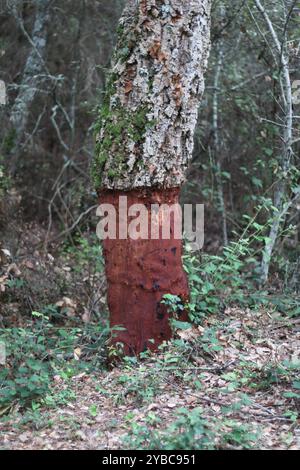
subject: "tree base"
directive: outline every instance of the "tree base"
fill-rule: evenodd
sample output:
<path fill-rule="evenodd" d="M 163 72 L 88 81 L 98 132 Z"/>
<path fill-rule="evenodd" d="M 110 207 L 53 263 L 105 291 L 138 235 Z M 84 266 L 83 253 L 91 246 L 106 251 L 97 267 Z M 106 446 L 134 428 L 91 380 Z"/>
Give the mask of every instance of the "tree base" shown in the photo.
<path fill-rule="evenodd" d="M 117 219 L 117 240 L 107 239 L 103 241 L 104 254 L 108 287 L 108 303 L 110 314 L 110 328 L 121 327 L 125 329 L 114 333 L 113 343 L 123 343 L 124 355 L 136 355 L 148 349 L 156 350 L 163 341 L 171 339 L 172 331 L 169 320 L 171 315 L 166 305 L 160 304 L 164 294 L 170 294 L 178 296 L 185 302 L 189 300 L 189 291 L 187 277 L 182 265 L 182 240 L 174 239 L 174 230 L 171 230 L 171 236 L 169 240 L 162 239 L 161 230 L 158 239 L 137 240 L 127 239 L 119 239 L 119 222 Z M 171 189 L 144 189 L 127 192 L 119 191 L 104 191 L 100 193 L 100 204 L 112 204 L 116 210 L 118 220 L 119 210 L 119 196 L 127 196 L 128 207 L 134 204 L 142 204 L 148 208 L 150 224 L 150 209 L 152 204 L 166 204 L 170 206 L 179 203 L 179 188 Z M 178 313 L 180 321 L 187 321 L 187 312 L 183 311 Z"/>

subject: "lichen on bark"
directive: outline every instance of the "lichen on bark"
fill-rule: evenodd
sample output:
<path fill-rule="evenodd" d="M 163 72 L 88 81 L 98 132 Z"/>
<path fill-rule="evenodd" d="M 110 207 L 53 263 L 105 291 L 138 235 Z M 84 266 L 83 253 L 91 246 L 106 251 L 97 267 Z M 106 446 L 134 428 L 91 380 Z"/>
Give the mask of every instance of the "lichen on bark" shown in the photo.
<path fill-rule="evenodd" d="M 127 190 L 146 187 L 180 187 L 184 180 L 185 173 L 193 152 L 193 138 L 197 117 L 198 105 L 204 89 L 203 77 L 206 67 L 209 48 L 210 0 L 191 0 L 184 2 L 177 0 L 129 0 L 119 25 L 118 32 L 119 37 L 113 58 L 111 71 L 106 93 L 96 126 L 96 151 L 93 167 L 93 179 L 97 189 Z"/>

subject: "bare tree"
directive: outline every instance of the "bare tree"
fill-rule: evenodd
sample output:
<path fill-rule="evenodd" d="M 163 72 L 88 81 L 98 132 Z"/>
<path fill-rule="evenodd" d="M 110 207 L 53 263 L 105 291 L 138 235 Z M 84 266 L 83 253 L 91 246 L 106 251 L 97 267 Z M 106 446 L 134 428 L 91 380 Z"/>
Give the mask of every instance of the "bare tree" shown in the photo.
<path fill-rule="evenodd" d="M 215 67 L 213 88 L 212 121 L 212 132 L 213 140 L 212 151 L 215 162 L 216 172 L 217 196 L 218 198 L 219 212 L 221 216 L 221 222 L 224 246 L 228 245 L 227 215 L 226 210 L 223 187 L 222 175 L 221 146 L 219 128 L 219 110 L 220 80 L 223 64 L 223 44 L 221 38 L 218 44 L 216 44 L 217 54 L 217 62 Z"/>
<path fill-rule="evenodd" d="M 272 54 L 279 74 L 281 97 L 280 107 L 282 112 L 280 117 L 279 124 L 281 135 L 281 151 L 279 159 L 280 170 L 275 184 L 273 205 L 274 207 L 274 213 L 272 217 L 270 229 L 263 252 L 261 267 L 261 280 L 264 284 L 268 279 L 271 260 L 274 248 L 280 232 L 280 228 L 286 217 L 287 212 L 293 203 L 294 197 L 298 197 L 298 190 L 290 195 L 290 184 L 293 161 L 293 127 L 294 115 L 293 110 L 292 87 L 287 30 L 288 32 L 288 25 L 296 5 L 296 1 L 284 1 L 280 21 L 280 33 L 273 22 L 271 16 L 260 0 L 254 0 L 255 4 L 263 19 L 269 34 L 264 35 L 264 39 Z"/>
<path fill-rule="evenodd" d="M 15 135 L 14 146 L 11 153 L 12 155 L 10 165 L 11 171 L 14 172 L 17 161 L 20 146 L 27 124 L 31 105 L 37 92 L 38 86 L 41 81 L 42 72 L 48 73 L 44 60 L 46 50 L 49 16 L 49 7 L 52 0 L 35 0 L 36 11 L 36 15 L 31 38 L 24 26 L 22 15 L 19 10 L 20 2 L 14 0 L 11 4 L 11 11 L 19 26 L 31 45 L 31 49 L 26 61 L 21 82 L 18 87 L 18 94 L 12 107 L 10 119 L 14 130 Z"/>

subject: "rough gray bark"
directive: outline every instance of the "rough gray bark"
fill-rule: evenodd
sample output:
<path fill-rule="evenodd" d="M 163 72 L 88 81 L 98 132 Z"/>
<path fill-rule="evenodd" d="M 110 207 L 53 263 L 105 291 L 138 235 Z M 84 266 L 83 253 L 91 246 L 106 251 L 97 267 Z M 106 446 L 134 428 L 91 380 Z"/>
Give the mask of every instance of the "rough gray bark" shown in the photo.
<path fill-rule="evenodd" d="M 18 93 L 11 111 L 10 119 L 14 129 L 15 135 L 14 156 L 12 159 L 15 165 L 16 160 L 15 155 L 16 150 L 21 142 L 27 125 L 30 108 L 36 94 L 38 85 L 40 81 L 40 75 L 45 69 L 44 59 L 47 41 L 47 27 L 49 19 L 49 6 L 52 0 L 36 0 L 36 16 L 32 33 L 32 37 L 28 37 L 31 47 L 25 66 L 21 83 L 20 83 Z M 19 15 L 16 2 L 12 2 L 12 12 L 25 35 L 27 35 L 22 20 Z"/>
<path fill-rule="evenodd" d="M 206 69 L 210 43 L 210 0 L 129 0 L 120 22 L 119 31 L 119 40 L 113 60 L 112 71 L 108 84 L 107 94 L 101 111 L 98 125 L 97 148 L 93 171 L 96 188 L 127 190 L 146 187 L 180 187 L 185 178 L 185 173 L 193 151 L 194 130 L 197 122 L 198 107 L 204 88 L 204 73 Z"/>

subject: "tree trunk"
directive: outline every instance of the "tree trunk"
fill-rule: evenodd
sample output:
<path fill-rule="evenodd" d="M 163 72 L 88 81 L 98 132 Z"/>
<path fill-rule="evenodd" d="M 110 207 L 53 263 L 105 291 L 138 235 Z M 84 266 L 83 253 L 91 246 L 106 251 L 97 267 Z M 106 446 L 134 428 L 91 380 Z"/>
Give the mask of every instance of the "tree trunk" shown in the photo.
<path fill-rule="evenodd" d="M 274 49 L 274 55 L 278 57 L 279 67 L 279 78 L 281 85 L 282 104 L 281 105 L 283 127 L 280 122 L 280 126 L 283 130 L 281 138 L 282 142 L 282 151 L 279 161 L 281 169 L 275 186 L 274 197 L 274 213 L 271 222 L 270 230 L 264 247 L 261 265 L 261 284 L 263 285 L 268 281 L 270 266 L 275 245 L 280 233 L 280 229 L 284 222 L 288 211 L 291 206 L 292 200 L 288 201 L 288 191 L 289 187 L 288 180 L 288 176 L 291 170 L 293 152 L 292 148 L 293 142 L 293 121 L 294 115 L 293 111 L 292 88 L 292 82 L 290 74 L 289 49 L 286 34 L 280 39 L 265 8 L 259 0 L 255 0 L 256 7 L 262 15 L 271 36 Z M 283 18 L 284 30 L 288 22 L 288 18 Z M 290 12 L 295 8 L 295 3 Z"/>
<path fill-rule="evenodd" d="M 97 123 L 96 153 L 93 166 L 93 177 L 100 196 L 100 203 L 110 203 L 118 210 L 120 196 L 128 196 L 128 204 L 143 203 L 147 208 L 152 204 L 166 204 L 170 206 L 178 203 L 180 188 L 185 179 L 185 173 L 192 155 L 194 132 L 197 120 L 199 103 L 204 89 L 204 76 L 209 50 L 210 20 L 210 0 L 129 0 L 120 22 L 118 43 L 114 55 L 106 92 Z M 168 293 L 181 297 L 184 303 L 188 298 L 188 285 L 181 259 L 183 242 L 175 239 L 174 229 L 168 241 L 160 235 L 156 240 L 109 239 L 104 242 L 104 251 L 108 284 L 108 300 L 112 326 L 121 326 L 126 330 L 118 332 L 116 340 L 124 344 L 126 354 L 137 354 L 149 347 L 155 349 L 162 341 L 171 338 L 168 311 L 161 304 L 162 297 Z"/>
<path fill-rule="evenodd" d="M 217 192 L 219 207 L 219 212 L 221 216 L 221 220 L 224 246 L 228 246 L 228 241 L 227 218 L 223 186 L 222 168 L 221 159 L 221 150 L 219 134 L 219 93 L 220 95 L 219 85 L 223 62 L 222 39 L 217 46 L 217 62 L 214 75 L 213 103 L 212 108 L 212 123 L 213 145 L 213 154 L 216 170 L 215 169 L 216 176 Z"/>
<path fill-rule="evenodd" d="M 41 81 L 41 72 L 46 72 L 45 67 L 44 58 L 46 49 L 49 17 L 49 7 L 52 0 L 36 0 L 36 15 L 31 39 L 24 28 L 23 22 L 19 15 L 16 4 L 12 3 L 12 12 L 17 22 L 28 39 L 31 45 L 31 50 L 26 62 L 21 83 L 20 84 L 18 93 L 11 111 L 10 119 L 13 126 L 14 134 L 14 146 L 11 152 L 10 170 L 14 173 L 18 158 L 18 149 L 21 143 L 27 125 L 30 107 L 37 92 L 38 85 Z"/>

